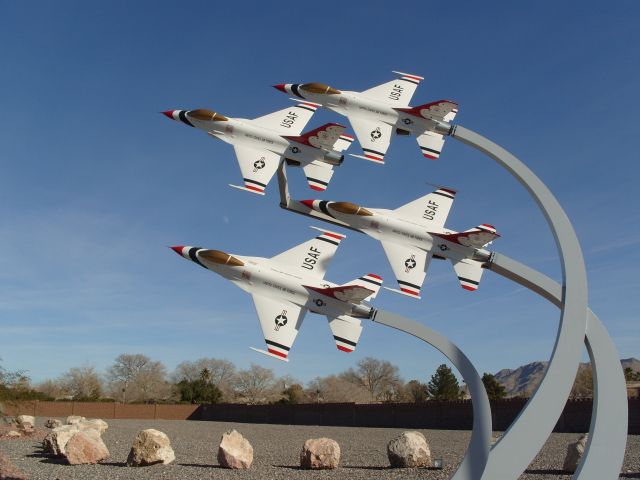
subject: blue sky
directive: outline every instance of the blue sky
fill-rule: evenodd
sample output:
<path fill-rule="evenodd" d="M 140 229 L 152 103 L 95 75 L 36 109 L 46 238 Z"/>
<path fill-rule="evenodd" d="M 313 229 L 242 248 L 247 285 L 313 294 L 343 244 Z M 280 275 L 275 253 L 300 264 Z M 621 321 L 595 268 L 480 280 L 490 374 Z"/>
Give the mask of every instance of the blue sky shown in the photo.
<path fill-rule="evenodd" d="M 303 380 L 347 369 L 367 355 L 387 359 L 399 366 L 405 378 L 427 379 L 445 358 L 415 340 L 379 325 L 366 325 L 357 352 L 349 355 L 336 351 L 324 317 L 308 315 L 287 365 L 251 352 L 248 346 L 264 346 L 251 298 L 228 282 L 177 257 L 167 246 L 187 243 L 246 255 L 271 256 L 313 236 L 310 219 L 280 210 L 275 182 L 263 198 L 226 187 L 241 180 L 231 147 L 167 119 L 158 112 L 171 109 L 209 108 L 230 116 L 250 118 L 285 107 L 289 102 L 272 84 L 318 81 L 343 89 L 361 90 L 388 81 L 395 69 L 425 77 L 414 97 L 414 104 L 447 97 L 460 102 L 458 123 L 486 135 L 519 156 L 552 190 L 568 213 L 582 243 L 589 276 L 590 304 L 612 335 L 622 357 L 640 357 L 637 296 L 640 235 L 640 214 L 634 202 L 638 180 L 640 45 L 637 2 L 467 2 L 323 2 L 323 6 L 266 2 L 0 2 L 0 96 L 3 109 L 0 122 L 0 352 L 5 368 L 28 370 L 34 381 L 54 377 L 74 366 L 91 364 L 103 371 L 119 353 L 144 353 L 172 368 L 181 361 L 207 356 L 229 359 L 242 368 L 254 362 Z M 438 162 L 422 158 L 413 137 L 398 137 L 391 145 L 385 167 L 348 157 L 322 198 L 353 201 L 371 207 L 394 208 L 429 192 L 428 182 L 454 187 L 459 193 L 446 226 L 460 231 L 484 222 L 494 224 L 502 236 L 492 247 L 560 280 L 560 269 L 553 239 L 540 213 L 519 184 L 488 159 L 450 138 Z M 374 304 L 419 320 L 453 339 L 483 373 L 550 357 L 560 313 L 524 289 L 488 272 L 477 293 L 462 291 L 448 262 L 433 262 L 419 302 L 384 291 Z M 370 238 L 349 231 L 326 278 L 341 283 L 367 272 L 380 273 L 393 288 L 393 277 L 380 246 Z M 316 198 L 299 171 L 290 171 L 292 194 L 298 198 Z M 308 127 L 345 119 L 329 112 L 317 112 Z"/>

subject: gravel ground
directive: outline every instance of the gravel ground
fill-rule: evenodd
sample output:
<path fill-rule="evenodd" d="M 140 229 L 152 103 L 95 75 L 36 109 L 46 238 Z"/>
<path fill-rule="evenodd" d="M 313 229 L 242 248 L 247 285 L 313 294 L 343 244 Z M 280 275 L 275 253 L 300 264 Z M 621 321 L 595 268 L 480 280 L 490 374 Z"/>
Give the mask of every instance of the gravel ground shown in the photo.
<path fill-rule="evenodd" d="M 461 460 L 469 440 L 470 432 L 437 430 L 422 430 L 430 445 L 433 458 L 443 458 L 444 470 L 424 469 L 389 469 L 386 454 L 386 443 L 404 430 L 394 429 L 240 424 L 216 422 L 150 420 L 108 420 L 109 428 L 102 437 L 111 453 L 111 459 L 101 465 L 70 466 L 42 455 L 39 443 L 33 439 L 0 440 L 0 453 L 6 456 L 32 480 L 154 479 L 291 479 L 448 479 Z M 164 432 L 170 437 L 177 459 L 172 465 L 137 468 L 126 467 L 125 462 L 133 439 L 138 431 L 147 428 L 155 428 Z M 222 433 L 229 428 L 237 428 L 254 446 L 254 463 L 249 471 L 235 471 L 219 468 L 216 458 L 217 448 Z M 577 440 L 579 434 L 553 434 L 541 452 L 521 479 L 571 479 L 560 471 L 567 443 Z M 322 436 L 332 438 L 340 444 L 342 454 L 339 469 L 332 471 L 307 471 L 299 469 L 299 453 L 305 439 Z M 640 478 L 640 436 L 629 436 L 622 478 Z M 38 417 L 38 426 L 42 426 L 45 419 Z"/>

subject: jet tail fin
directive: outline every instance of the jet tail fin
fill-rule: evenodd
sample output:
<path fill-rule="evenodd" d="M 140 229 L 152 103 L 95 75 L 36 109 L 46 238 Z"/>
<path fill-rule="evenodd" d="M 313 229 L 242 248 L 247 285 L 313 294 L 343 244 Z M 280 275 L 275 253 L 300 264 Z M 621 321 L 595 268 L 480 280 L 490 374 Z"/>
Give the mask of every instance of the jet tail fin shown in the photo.
<path fill-rule="evenodd" d="M 458 104 L 449 100 L 440 100 L 413 107 L 401 108 L 395 109 L 397 110 L 417 117 L 421 117 L 427 119 L 433 119 L 442 120 L 448 122 L 452 122 L 458 112 Z"/>
<path fill-rule="evenodd" d="M 335 287 L 322 288 L 309 286 L 304 287 L 326 296 L 349 303 L 358 304 L 364 300 L 375 298 L 382 284 L 382 278 L 374 274 L 367 274 L 343 285 Z"/>
<path fill-rule="evenodd" d="M 467 247 L 478 248 L 483 248 L 491 243 L 500 236 L 494 227 L 488 224 L 482 224 L 478 226 L 462 232 L 452 234 L 430 233 L 433 235 L 444 239 Z"/>
<path fill-rule="evenodd" d="M 334 150 L 334 145 L 342 139 L 346 127 L 336 123 L 328 123 L 317 128 L 305 133 L 303 133 L 299 136 L 283 136 L 285 139 L 305 145 L 330 151 Z M 351 138 L 351 142 L 348 142 L 348 146 L 353 141 L 353 137 L 345 136 Z"/>

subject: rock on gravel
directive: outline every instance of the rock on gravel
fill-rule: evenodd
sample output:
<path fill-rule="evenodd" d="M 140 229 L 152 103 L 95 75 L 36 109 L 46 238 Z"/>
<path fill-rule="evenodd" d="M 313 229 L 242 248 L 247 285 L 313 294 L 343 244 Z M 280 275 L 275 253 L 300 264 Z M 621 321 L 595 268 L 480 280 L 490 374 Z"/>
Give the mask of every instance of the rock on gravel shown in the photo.
<path fill-rule="evenodd" d="M 324 438 L 310 439 L 306 440 L 300 454 L 300 467 L 304 469 L 334 469 L 338 467 L 341 453 L 339 445 L 334 439 Z"/>
<path fill-rule="evenodd" d="M 6 435 L 7 438 L 18 438 L 22 436 L 22 434 L 18 431 L 14 430 L 10 430 Z"/>
<path fill-rule="evenodd" d="M 227 431 L 223 434 L 219 445 L 217 457 L 219 464 L 224 467 L 234 469 L 246 469 L 250 468 L 253 461 L 253 447 L 246 438 L 244 438 L 235 428 Z"/>
<path fill-rule="evenodd" d="M 387 446 L 387 453 L 389 461 L 392 467 L 399 468 L 426 467 L 432 465 L 430 449 L 423 434 L 416 431 L 404 432 L 399 436 L 389 442 Z"/>
<path fill-rule="evenodd" d="M 134 440 L 131 450 L 127 459 L 127 466 L 144 466 L 158 464 L 169 464 L 175 460 L 175 455 L 170 443 L 168 436 L 163 432 L 153 429 L 147 429 L 139 432 Z"/>
<path fill-rule="evenodd" d="M 109 457 L 109 451 L 99 435 L 94 435 L 90 429 L 86 431 L 80 431 L 76 433 L 70 438 L 65 447 L 65 457 L 70 465 L 95 464 Z"/>
<path fill-rule="evenodd" d="M 575 472 L 584 452 L 588 438 L 588 434 L 584 434 L 575 442 L 569 444 L 567 447 L 565 458 L 563 465 L 563 470 L 566 472 Z"/>
<path fill-rule="evenodd" d="M 100 432 L 93 428 L 88 428 L 84 429 L 78 424 L 74 424 L 70 425 L 66 425 L 54 429 L 47 435 L 43 441 L 43 449 L 45 453 L 56 456 L 64 456 L 67 442 L 77 433 L 81 431 L 85 432 L 89 436 L 100 438 Z"/>
<path fill-rule="evenodd" d="M 20 415 L 16 417 L 15 422 L 18 428 L 22 430 L 30 428 L 32 432 L 35 427 L 35 417 L 27 415 Z"/>
<path fill-rule="evenodd" d="M 52 418 L 46 419 L 45 424 L 44 424 L 46 428 L 52 429 L 63 426 L 63 424 L 60 420 Z"/>
<path fill-rule="evenodd" d="M 86 418 L 81 416 L 72 415 L 67 417 L 66 422 L 67 425 L 73 425 L 77 424 L 86 420 Z"/>
<path fill-rule="evenodd" d="M 93 428 L 97 430 L 102 434 L 108 429 L 108 423 L 101 419 L 91 419 L 89 420 L 84 420 L 78 424 L 83 428 Z"/>

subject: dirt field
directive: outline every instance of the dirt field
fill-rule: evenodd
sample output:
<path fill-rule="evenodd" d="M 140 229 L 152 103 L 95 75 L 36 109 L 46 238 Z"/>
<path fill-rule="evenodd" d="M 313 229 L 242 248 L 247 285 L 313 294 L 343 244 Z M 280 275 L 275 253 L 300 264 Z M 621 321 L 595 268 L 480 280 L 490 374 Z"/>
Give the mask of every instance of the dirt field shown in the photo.
<path fill-rule="evenodd" d="M 70 466 L 42 455 L 39 442 L 33 439 L 0 440 L 0 453 L 9 458 L 15 466 L 33 480 L 154 479 L 282 479 L 448 479 L 463 457 L 471 432 L 435 430 L 422 430 L 430 445 L 433 458 L 442 458 L 444 462 L 443 470 L 425 469 L 389 469 L 386 454 L 386 443 L 404 430 L 396 429 L 296 426 L 188 421 L 142 420 L 109 420 L 110 429 L 102 436 L 111 454 L 111 459 L 102 464 L 86 466 Z M 137 468 L 126 467 L 125 462 L 133 439 L 138 430 L 155 427 L 170 437 L 177 459 L 172 465 Z M 566 445 L 578 438 L 579 434 L 553 434 L 540 454 L 521 478 L 534 480 L 553 479 L 571 479 L 561 471 Z M 216 458 L 217 447 L 222 433 L 229 428 L 237 428 L 254 446 L 254 464 L 249 471 L 233 471 L 219 468 Z M 333 438 L 340 444 L 342 454 L 339 469 L 332 471 L 307 471 L 299 469 L 299 453 L 305 439 L 322 436 Z M 640 478 L 640 436 L 629 436 L 622 478 Z M 43 426 L 44 418 L 38 418 L 38 427 Z"/>

